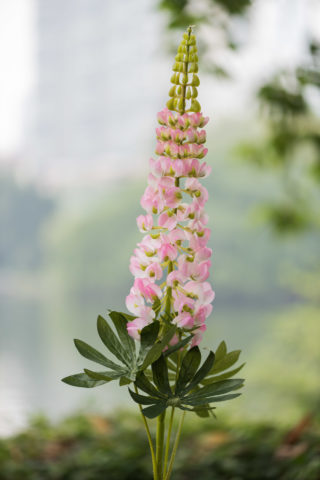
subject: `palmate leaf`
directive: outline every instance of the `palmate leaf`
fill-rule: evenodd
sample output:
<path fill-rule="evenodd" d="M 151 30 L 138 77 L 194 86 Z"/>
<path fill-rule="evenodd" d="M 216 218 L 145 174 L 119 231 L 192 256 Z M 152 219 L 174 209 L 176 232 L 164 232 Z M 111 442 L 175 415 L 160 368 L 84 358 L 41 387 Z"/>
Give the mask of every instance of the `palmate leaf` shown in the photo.
<path fill-rule="evenodd" d="M 230 380 L 226 380 L 219 382 L 215 382 L 205 386 L 194 392 L 188 395 L 188 399 L 200 399 L 207 398 L 225 393 L 229 392 L 233 390 L 237 389 L 243 385 L 244 379 L 232 379 Z"/>
<path fill-rule="evenodd" d="M 160 322 L 156 321 L 155 321 L 142 329 L 140 337 L 140 350 L 138 359 L 138 363 L 139 363 L 143 362 L 147 354 L 157 340 L 160 328 Z"/>
<path fill-rule="evenodd" d="M 174 325 L 169 328 L 164 334 L 162 339 L 154 344 L 148 351 L 143 361 L 141 368 L 141 370 L 144 370 L 161 356 L 162 352 L 169 343 L 176 331 L 176 326 Z"/>
<path fill-rule="evenodd" d="M 242 350 L 235 350 L 227 353 L 227 347 L 225 342 L 223 340 L 218 347 L 215 353 L 215 360 L 213 366 L 206 377 L 200 382 L 204 385 L 215 382 L 231 378 L 236 374 L 244 367 L 245 363 L 242 364 L 238 367 L 231 370 L 227 370 L 231 367 L 238 361 L 241 351 Z"/>
<path fill-rule="evenodd" d="M 179 375 L 177 380 L 175 392 L 178 394 L 182 391 L 185 386 L 194 376 L 196 372 L 201 361 L 201 355 L 200 351 L 198 347 L 192 347 L 186 354 L 183 359 L 180 370 Z"/>
<path fill-rule="evenodd" d="M 218 395 L 216 396 L 208 397 L 197 399 L 186 399 L 185 402 L 187 405 L 196 406 L 202 406 L 204 401 L 205 400 L 207 404 L 213 403 L 220 402 L 233 399 L 236 398 L 242 394 L 238 393 L 236 394 Z"/>
<path fill-rule="evenodd" d="M 189 336 L 180 341 L 174 345 L 170 347 L 164 352 L 164 356 L 167 357 L 186 346 L 192 339 L 193 337 L 193 335 L 189 335 Z"/>
<path fill-rule="evenodd" d="M 103 317 L 99 315 L 97 322 L 97 327 L 99 335 L 102 341 L 110 352 L 122 363 L 128 366 L 130 365 L 130 361 L 135 355 L 130 356 L 128 351 L 126 351 L 124 347 L 118 339 L 111 328 Z M 126 322 L 125 319 L 122 320 L 126 323 Z"/>
<path fill-rule="evenodd" d="M 130 362 L 136 353 L 135 340 L 128 334 L 127 327 L 127 323 L 126 319 L 123 314 L 115 311 L 110 311 L 109 315 L 117 331 L 120 341 L 123 346 L 125 351 L 128 352 L 128 361 Z"/>
<path fill-rule="evenodd" d="M 170 406 L 193 412 L 203 417 L 208 415 L 214 409 L 209 404 L 230 400 L 238 397 L 241 393 L 229 393 L 242 387 L 244 379 L 229 379 L 218 381 L 214 381 L 204 386 L 200 387 L 200 385 L 206 378 L 213 368 L 215 357 L 214 353 L 210 352 L 203 364 L 198 368 L 201 362 L 201 354 L 198 347 L 193 347 L 185 354 L 183 358 L 174 392 L 169 383 L 169 362 L 167 357 L 163 354 L 152 364 L 153 384 L 143 372 L 138 375 L 135 381 L 135 386 L 148 395 L 137 394 L 129 389 L 132 399 L 141 405 L 151 405 L 142 409 L 144 415 L 149 418 L 153 418 L 157 416 Z M 227 354 L 225 349 L 220 349 L 221 359 Z"/>
<path fill-rule="evenodd" d="M 80 340 L 76 339 L 75 338 L 74 342 L 77 349 L 82 356 L 94 362 L 104 366 L 111 369 L 116 370 L 120 369 L 121 371 L 121 367 L 116 364 L 115 363 L 108 359 L 98 351 L 86 343 Z"/>
<path fill-rule="evenodd" d="M 201 383 L 205 385 L 214 381 L 216 382 L 222 380 L 227 379 L 232 377 L 237 373 L 244 367 L 245 363 L 243 363 L 238 367 L 234 369 L 220 375 L 212 376 L 205 378 Z"/>
<path fill-rule="evenodd" d="M 63 378 L 62 381 L 67 384 L 73 386 L 87 388 L 91 388 L 105 384 L 108 381 L 100 381 L 94 380 L 90 377 L 84 373 L 78 373 L 80 374 L 76 374 Z"/>
<path fill-rule="evenodd" d="M 172 391 L 169 382 L 168 373 L 168 369 L 166 363 L 166 361 L 163 355 L 161 355 L 156 362 L 155 361 L 152 365 L 153 380 L 155 384 L 158 388 L 163 394 L 171 396 L 172 395 Z"/>
<path fill-rule="evenodd" d="M 166 395 L 161 393 L 159 390 L 157 390 L 155 386 L 151 383 L 143 372 L 140 372 L 137 376 L 136 381 L 135 379 L 135 384 L 138 388 L 146 393 L 151 396 L 156 397 L 163 398 L 161 399 L 166 398 Z"/>
<path fill-rule="evenodd" d="M 91 370 L 85 368 L 84 371 L 86 375 L 95 380 L 100 380 L 108 382 L 119 378 L 124 374 L 121 372 L 114 372 L 110 371 L 102 372 L 95 372 Z"/>
<path fill-rule="evenodd" d="M 210 351 L 210 352 L 207 358 L 201 367 L 195 374 L 190 383 L 183 389 L 183 393 L 186 393 L 194 389 L 207 375 L 211 369 L 214 362 L 215 357 L 214 353 Z"/>
<path fill-rule="evenodd" d="M 164 331 L 163 335 L 158 339 L 159 335 L 160 325 L 159 321 L 155 321 L 141 330 L 141 343 L 138 358 L 137 357 L 135 341 L 129 335 L 127 329 L 127 321 L 133 319 L 129 315 L 114 311 L 110 311 L 109 316 L 115 328 L 116 334 L 106 320 L 102 316 L 98 316 L 97 327 L 100 338 L 111 354 L 112 354 L 119 360 L 120 364 L 115 363 L 97 350 L 81 340 L 76 339 L 74 342 L 79 353 L 87 359 L 110 369 L 105 372 L 98 372 L 87 369 L 84 369 L 84 374 L 78 374 L 67 377 L 62 380 L 66 383 L 75 386 L 90 388 L 102 385 L 110 381 L 118 379 L 120 386 L 127 385 L 136 379 L 138 373 L 144 370 L 161 356 L 162 352 L 169 343 L 176 330 L 176 326 L 172 326 Z"/>

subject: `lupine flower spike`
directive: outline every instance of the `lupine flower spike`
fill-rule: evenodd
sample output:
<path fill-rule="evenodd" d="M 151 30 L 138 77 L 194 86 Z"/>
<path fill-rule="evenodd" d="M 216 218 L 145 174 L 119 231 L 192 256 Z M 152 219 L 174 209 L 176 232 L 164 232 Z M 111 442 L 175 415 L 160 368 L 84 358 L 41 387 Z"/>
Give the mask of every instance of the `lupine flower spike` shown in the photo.
<path fill-rule="evenodd" d="M 210 417 L 214 408 L 211 404 L 235 398 L 240 395 L 237 391 L 243 384 L 243 380 L 232 378 L 244 365 L 229 370 L 237 362 L 240 351 L 227 352 L 225 341 L 220 343 L 215 353 L 210 351 L 202 366 L 199 345 L 212 309 L 214 293 L 208 280 L 211 264 L 212 251 L 208 246 L 210 231 L 205 206 L 208 199 L 208 192 L 201 180 L 210 174 L 211 168 L 203 159 L 208 154 L 205 147 L 206 133 L 203 128 L 208 122 L 208 118 L 203 115 L 197 98 L 199 85 L 197 48 L 195 36 L 190 26 L 184 34 L 176 56 L 167 105 L 157 116 L 156 141 L 155 156 L 149 159 L 150 170 L 147 186 L 140 202 L 145 214 L 138 215 L 137 224 L 143 236 L 132 253 L 129 268 L 135 279 L 126 300 L 126 307 L 131 314 L 109 311 L 113 329 L 103 317 L 99 316 L 97 325 L 99 335 L 106 348 L 117 360 L 113 361 L 83 341 L 75 340 L 76 347 L 82 356 L 105 367 L 104 372 L 88 370 L 62 379 L 69 385 L 90 388 L 118 379 L 120 386 L 132 384 L 134 389 L 129 388 L 130 397 L 138 404 L 147 433 L 152 459 L 154 480 L 169 480 L 172 470 L 185 413 L 191 411 L 202 417 Z M 178 408 L 183 411 L 176 437 L 171 453 L 171 435 L 174 415 Z M 155 445 L 150 433 L 147 419 L 157 418 L 157 433 Z M 167 408 L 171 409 L 167 438 L 165 446 L 165 416 Z"/>
<path fill-rule="evenodd" d="M 207 226 L 208 217 L 205 211 L 205 205 L 208 199 L 208 193 L 200 180 L 209 175 L 211 168 L 203 159 L 208 152 L 204 145 L 207 133 L 202 129 L 208 122 L 208 118 L 203 116 L 200 105 L 196 98 L 199 84 L 196 40 L 190 29 L 184 35 L 176 56 L 171 80 L 173 84 L 169 92 L 170 98 L 165 109 L 158 113 L 157 118 L 160 125 L 156 130 L 157 141 L 155 153 L 158 157 L 149 159 L 150 169 L 147 187 L 141 199 L 141 204 L 147 215 L 140 215 L 137 219 L 138 228 L 145 234 L 130 260 L 130 270 L 135 278 L 134 283 L 126 300 L 127 309 L 138 318 L 128 323 L 128 333 L 138 340 L 142 328 L 154 321 L 155 317 L 163 312 L 172 313 L 172 322 L 184 332 L 193 332 L 191 346 L 198 345 L 206 328 L 205 322 L 212 310 L 211 302 L 214 298 L 214 293 L 208 281 L 212 250 L 206 246 L 210 236 L 210 230 Z M 178 340 L 176 335 L 171 343 Z"/>

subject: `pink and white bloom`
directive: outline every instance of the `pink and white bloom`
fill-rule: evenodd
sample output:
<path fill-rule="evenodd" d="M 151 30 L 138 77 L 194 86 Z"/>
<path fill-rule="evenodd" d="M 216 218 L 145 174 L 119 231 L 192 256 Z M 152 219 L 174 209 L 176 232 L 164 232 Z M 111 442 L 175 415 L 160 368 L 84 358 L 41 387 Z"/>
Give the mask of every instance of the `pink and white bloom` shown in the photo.
<path fill-rule="evenodd" d="M 153 219 L 152 215 L 148 214 L 146 215 L 139 215 L 137 218 L 137 223 L 138 227 L 141 232 L 144 232 L 152 230 L 153 226 Z"/>
<path fill-rule="evenodd" d="M 128 324 L 128 332 L 133 338 L 138 339 L 142 328 L 154 320 L 155 314 L 152 308 L 154 302 L 163 299 L 163 304 L 158 308 L 163 309 L 169 291 L 171 296 L 171 304 L 172 322 L 184 331 L 192 330 L 194 334 L 192 345 L 198 344 L 206 327 L 205 323 L 212 310 L 211 302 L 214 298 L 214 293 L 208 281 L 212 250 L 207 246 L 211 230 L 207 228 L 208 218 L 204 208 L 208 198 L 208 191 L 199 180 L 210 174 L 211 168 L 206 162 L 200 161 L 207 153 L 205 146 L 206 132 L 202 129 L 209 120 L 200 113 L 185 113 L 181 115 L 166 108 L 157 114 L 160 126 L 156 128 L 157 141 L 156 150 L 158 157 L 149 159 L 150 170 L 147 187 L 141 198 L 141 204 L 147 215 L 138 215 L 137 224 L 140 231 L 146 234 L 135 250 L 130 260 L 130 270 L 135 279 L 126 301 L 127 309 L 138 317 Z"/>

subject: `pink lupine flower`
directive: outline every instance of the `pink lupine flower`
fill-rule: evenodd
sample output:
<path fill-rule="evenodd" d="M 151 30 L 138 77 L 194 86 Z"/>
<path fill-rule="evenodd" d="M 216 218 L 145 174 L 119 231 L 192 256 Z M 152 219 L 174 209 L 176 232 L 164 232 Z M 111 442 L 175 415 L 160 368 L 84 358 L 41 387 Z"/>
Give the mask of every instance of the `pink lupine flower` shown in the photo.
<path fill-rule="evenodd" d="M 147 322 L 145 319 L 141 318 L 137 318 L 127 323 L 127 329 L 130 336 L 137 340 L 139 340 L 141 330 L 151 322 Z"/>
<path fill-rule="evenodd" d="M 204 127 L 209 119 L 199 112 L 187 112 L 180 114 L 165 108 L 157 116 L 160 126 L 156 128 L 156 153 L 158 157 L 149 159 L 150 171 L 148 178 L 148 184 L 141 198 L 141 205 L 148 214 L 137 217 L 137 223 L 141 232 L 148 232 L 139 244 L 130 260 L 130 270 L 135 279 L 126 301 L 128 310 L 137 315 L 137 319 L 128 323 L 128 331 L 134 338 L 138 338 L 141 326 L 153 320 L 152 313 L 144 309 L 150 309 L 154 301 L 168 295 L 169 290 L 172 296 L 169 304 L 172 310 L 172 322 L 182 329 L 191 329 L 194 334 L 193 345 L 200 343 L 205 326 L 205 322 L 212 310 L 211 302 L 214 298 L 214 293 L 208 281 L 212 250 L 206 246 L 210 237 L 210 230 L 206 226 L 209 218 L 204 209 L 208 196 L 208 191 L 199 180 L 209 175 L 211 167 L 201 160 L 207 153 L 204 143 L 206 139 L 206 131 L 198 129 Z M 165 272 L 165 281 L 159 286 Z M 163 305 L 168 304 L 165 297 Z"/>
<path fill-rule="evenodd" d="M 194 319 L 192 315 L 188 312 L 181 312 L 183 313 L 179 313 L 174 319 L 173 322 L 182 328 L 192 328 L 194 324 Z"/>
<path fill-rule="evenodd" d="M 198 346 L 201 342 L 203 337 L 203 333 L 202 332 L 206 330 L 206 325 L 203 325 L 198 329 L 196 334 L 194 336 L 191 342 L 191 348 L 195 346 Z"/>
<path fill-rule="evenodd" d="M 137 218 L 137 223 L 138 227 L 141 232 L 150 231 L 153 227 L 153 219 L 152 215 L 148 214 L 149 215 L 139 215 Z"/>
<path fill-rule="evenodd" d="M 173 112 L 171 112 L 167 107 L 157 114 L 157 116 L 158 120 L 161 125 L 172 126 L 174 126 L 175 125 L 177 121 L 175 116 Z"/>
<path fill-rule="evenodd" d="M 174 186 L 174 187 L 169 188 L 164 190 L 163 194 L 164 196 L 166 206 L 170 208 L 175 208 L 181 203 L 182 195 L 180 188 Z"/>
<path fill-rule="evenodd" d="M 133 255 L 130 259 L 130 263 L 129 268 L 130 272 L 136 277 L 145 277 L 145 273 L 144 273 L 148 265 L 148 263 L 147 259 L 141 260 L 137 257 Z"/>
<path fill-rule="evenodd" d="M 210 237 L 211 232 L 209 228 L 204 228 L 201 232 L 191 233 L 188 231 L 186 231 L 186 235 L 188 239 L 189 243 L 189 246 L 195 251 L 206 246 L 208 241 Z"/>
<path fill-rule="evenodd" d="M 156 214 L 158 211 L 162 206 L 161 200 L 158 192 L 154 190 L 151 186 L 147 186 L 147 187 L 141 199 L 141 205 L 149 214 L 153 213 Z"/>
<path fill-rule="evenodd" d="M 175 290 L 173 293 L 174 301 L 174 307 L 176 311 L 176 312 L 181 313 L 184 311 L 189 311 L 190 313 L 194 311 L 195 304 L 195 300 L 194 299 L 189 297 L 183 293 L 179 291 Z"/>
<path fill-rule="evenodd" d="M 180 284 L 184 283 L 187 279 L 187 277 L 179 270 L 175 270 L 168 274 L 167 278 L 167 282 L 166 282 L 169 287 L 173 287 L 175 288 Z"/>
<path fill-rule="evenodd" d="M 158 224 L 162 227 L 167 229 L 170 231 L 174 229 L 175 229 L 178 220 L 176 215 L 169 211 L 165 211 L 160 215 Z"/>
<path fill-rule="evenodd" d="M 160 158 L 156 160 L 152 158 L 149 161 L 150 167 L 153 174 L 160 176 L 170 176 L 179 177 L 183 176 L 184 171 L 185 167 L 183 161 L 179 159 L 172 159 L 168 157 L 161 156 Z"/>
<path fill-rule="evenodd" d="M 171 243 L 180 245 L 186 238 L 186 235 L 184 231 L 180 229 L 176 228 L 178 229 L 175 229 L 168 234 L 168 238 Z"/>
<path fill-rule="evenodd" d="M 186 138 L 185 133 L 178 129 L 171 129 L 170 132 L 170 137 L 172 141 L 176 143 L 180 143 Z"/>
<path fill-rule="evenodd" d="M 195 256 L 195 261 L 200 263 L 201 262 L 207 260 L 211 257 L 212 253 L 212 249 L 211 249 L 207 247 L 203 247 L 196 251 Z"/>
<path fill-rule="evenodd" d="M 159 259 L 160 257 L 161 262 L 170 260 L 171 261 L 175 260 L 177 256 L 178 252 L 176 246 L 172 245 L 171 243 L 167 241 L 167 240 L 163 235 L 163 242 L 158 251 Z"/>
<path fill-rule="evenodd" d="M 140 311 L 140 316 L 135 319 L 134 320 L 127 323 L 127 328 L 128 332 L 131 336 L 137 340 L 140 338 L 140 333 L 143 328 L 152 322 L 155 316 L 155 314 L 151 307 L 143 307 Z"/>
<path fill-rule="evenodd" d="M 194 158 L 190 158 L 192 159 L 186 159 L 184 163 L 185 167 L 184 174 L 185 172 L 185 176 L 194 177 L 200 177 L 204 178 L 209 175 L 211 171 L 211 167 L 204 162 L 202 164 L 198 159 Z"/>
<path fill-rule="evenodd" d="M 213 301 L 214 297 L 215 296 L 210 284 L 207 282 L 200 283 L 195 281 L 190 281 L 183 287 L 186 291 L 191 293 L 197 295 L 197 297 L 196 304 L 202 306 L 200 305 L 205 305 L 209 304 Z"/>
<path fill-rule="evenodd" d="M 134 292 L 138 294 L 140 293 L 144 299 L 153 302 L 158 298 L 162 298 L 162 292 L 159 286 L 152 282 L 148 279 L 140 278 L 136 278 L 134 282 L 133 289 Z"/>
<path fill-rule="evenodd" d="M 206 139 L 206 131 L 204 130 L 202 130 L 198 132 L 198 142 L 201 143 L 205 143 Z"/>
<path fill-rule="evenodd" d="M 192 117 L 187 114 L 183 114 L 183 115 L 178 116 L 178 123 L 179 127 L 183 130 L 186 130 L 191 124 L 190 118 Z"/>
<path fill-rule="evenodd" d="M 209 276 L 209 269 L 211 264 L 210 260 L 203 261 L 199 263 L 194 258 L 185 256 L 187 255 L 181 255 L 178 260 L 178 270 L 184 278 L 188 278 L 188 277 L 195 281 L 204 282 Z"/>
<path fill-rule="evenodd" d="M 208 117 L 203 117 L 202 113 L 195 113 L 191 115 L 190 116 L 190 124 L 194 127 L 202 127 L 206 125 L 208 123 L 209 119 Z"/>
<path fill-rule="evenodd" d="M 126 306 L 127 308 L 131 313 L 139 315 L 141 308 L 145 306 L 144 300 L 141 295 L 138 295 L 134 293 L 130 292 L 130 293 L 126 298 Z"/>
<path fill-rule="evenodd" d="M 150 235 L 145 235 L 142 241 L 138 245 L 139 248 L 134 250 L 134 252 L 138 258 L 139 258 L 144 261 L 145 260 L 153 262 L 152 258 L 156 256 L 158 251 L 158 249 L 161 245 L 161 242 L 160 235 L 155 238 L 154 238 Z"/>
<path fill-rule="evenodd" d="M 146 268 L 145 272 L 148 277 L 152 280 L 159 280 L 162 278 L 163 272 L 161 267 L 159 263 L 155 262 L 153 262 Z"/>

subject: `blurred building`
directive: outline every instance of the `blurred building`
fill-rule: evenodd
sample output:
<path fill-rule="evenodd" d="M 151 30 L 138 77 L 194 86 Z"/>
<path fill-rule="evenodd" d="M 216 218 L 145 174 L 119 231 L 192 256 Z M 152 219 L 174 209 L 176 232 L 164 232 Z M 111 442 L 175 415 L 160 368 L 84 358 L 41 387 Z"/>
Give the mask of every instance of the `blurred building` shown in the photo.
<path fill-rule="evenodd" d="M 159 91 L 159 75 L 161 71 L 159 61 L 159 21 L 154 12 L 154 4 L 148 0 L 123 0 L 119 2 L 115 0 L 36 0 L 37 30 L 37 84 L 33 102 L 31 127 L 28 142 L 28 153 L 39 175 L 49 176 L 56 181 L 77 178 L 82 175 L 87 179 L 98 180 L 136 167 L 137 158 L 144 149 L 147 128 L 151 136 L 150 123 L 160 105 L 159 100 L 164 92 Z"/>

